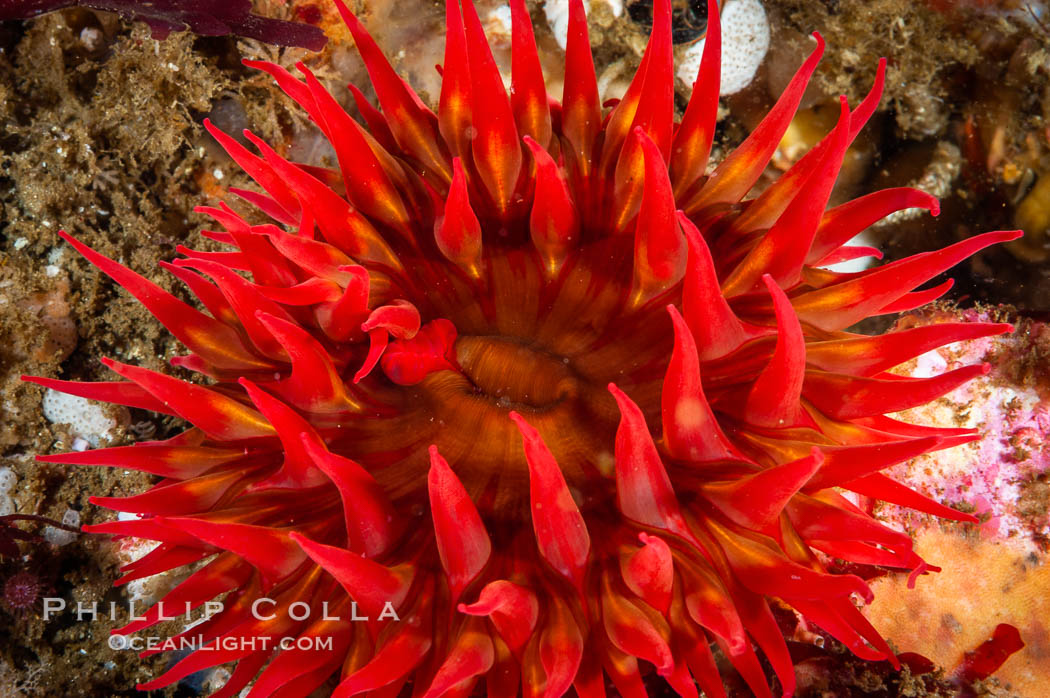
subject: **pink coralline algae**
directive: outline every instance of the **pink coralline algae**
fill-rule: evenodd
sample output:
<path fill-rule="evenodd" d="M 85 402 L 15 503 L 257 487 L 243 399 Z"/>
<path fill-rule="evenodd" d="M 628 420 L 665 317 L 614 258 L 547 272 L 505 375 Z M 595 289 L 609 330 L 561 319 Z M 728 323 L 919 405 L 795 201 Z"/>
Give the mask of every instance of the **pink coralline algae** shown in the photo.
<path fill-rule="evenodd" d="M 953 675 L 964 695 L 978 667 L 978 675 L 995 663 L 995 677 L 1014 695 L 1043 695 L 1050 676 L 1050 594 L 1050 565 L 1046 565 L 1050 546 L 1050 449 L 1046 442 L 1050 424 L 1050 324 L 1015 317 L 1003 310 L 954 310 L 941 308 L 908 315 L 898 325 L 898 331 L 943 322 L 1012 321 L 1017 329 L 1009 335 L 954 343 L 924 354 L 896 370 L 912 378 L 936 376 L 973 361 L 989 361 L 992 371 L 928 404 L 895 415 L 905 421 L 927 425 L 978 428 L 985 439 L 922 456 L 888 470 L 895 479 L 944 504 L 974 512 L 982 522 L 978 531 L 953 525 L 943 526 L 887 503 L 873 506 L 874 515 L 892 528 L 905 530 L 913 537 L 918 555 L 937 559 L 942 573 L 924 578 L 913 590 L 905 590 L 903 580 L 885 576 L 872 582 L 878 599 L 865 612 L 873 624 L 902 651 L 919 653 L 944 668 L 958 667 Z"/>
<path fill-rule="evenodd" d="M 931 403 L 902 412 L 899 418 L 914 423 L 979 429 L 985 438 L 959 447 L 926 454 L 909 463 L 896 466 L 891 471 L 896 479 L 938 500 L 972 511 L 982 519 L 981 536 L 999 539 L 1010 539 L 1030 552 L 1045 552 L 1050 541 L 1050 513 L 1047 506 L 1047 478 L 1050 473 L 1050 447 L 1045 436 L 1050 433 L 1050 324 L 1022 320 L 1013 334 L 950 344 L 923 354 L 900 371 L 908 376 L 925 378 L 942 374 L 958 366 L 986 360 L 994 367 L 990 373 L 959 387 Z M 937 310 L 906 318 L 901 324 L 906 327 L 949 321 L 988 321 L 991 312 Z"/>

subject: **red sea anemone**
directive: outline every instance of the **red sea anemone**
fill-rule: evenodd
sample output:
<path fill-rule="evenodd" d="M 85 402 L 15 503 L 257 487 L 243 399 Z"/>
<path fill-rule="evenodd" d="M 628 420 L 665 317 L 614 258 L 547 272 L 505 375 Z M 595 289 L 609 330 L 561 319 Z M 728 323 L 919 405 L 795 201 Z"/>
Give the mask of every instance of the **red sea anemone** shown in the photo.
<path fill-rule="evenodd" d="M 205 209 L 226 231 L 203 234 L 234 249 L 217 253 L 180 249 L 183 257 L 165 266 L 202 301 L 204 313 L 66 235 L 73 246 L 140 301 L 192 351 L 172 362 L 207 378 L 205 386 L 106 359 L 122 381 L 83 384 L 37 378 L 33 381 L 74 394 L 180 416 L 193 426 L 169 441 L 44 457 L 44 461 L 138 469 L 164 478 L 144 495 L 95 502 L 143 518 L 94 525 L 92 531 L 157 540 L 161 546 L 128 567 L 124 582 L 195 562 L 199 568 L 164 598 L 168 613 L 227 594 L 223 611 L 187 632 L 212 643 L 139 688 L 156 689 L 208 666 L 238 661 L 220 696 L 233 696 L 254 679 L 253 696 L 304 696 L 338 672 L 337 696 L 397 696 L 408 682 L 419 697 L 466 696 L 485 686 L 489 696 L 602 696 L 607 675 L 622 696 L 645 696 L 642 675 L 652 667 L 682 696 L 725 695 L 710 643 L 714 643 L 759 697 L 772 694 L 758 655 L 763 654 L 785 696 L 795 691 L 793 664 L 770 605 L 793 608 L 865 659 L 898 661 L 852 600 L 872 595 L 862 578 L 827 571 L 830 558 L 921 573 L 932 569 L 913 552 L 909 536 L 882 526 L 850 501 L 843 490 L 956 520 L 972 520 L 885 477 L 879 471 L 904 459 L 978 438 L 971 430 L 913 426 L 884 415 L 931 400 L 988 368 L 972 365 L 932 378 L 902 378 L 886 370 L 933 347 L 1009 330 L 1000 324 L 945 324 L 864 337 L 844 330 L 865 317 L 914 308 L 941 295 L 951 283 L 913 290 L 969 255 L 1018 234 L 998 231 L 853 275 L 830 272 L 823 265 L 873 252 L 843 244 L 877 219 L 905 207 L 938 208 L 935 199 L 914 189 L 885 190 L 824 211 L 845 151 L 877 104 L 884 74 L 855 110 L 843 101 L 838 124 L 816 148 L 757 197 L 745 200 L 784 133 L 822 52 L 821 40 L 763 123 L 708 175 L 717 105 L 719 62 L 717 6 L 714 2 L 702 69 L 681 123 L 674 123 L 670 2 L 658 0 L 652 37 L 629 91 L 607 110 L 600 105 L 581 0 L 572 1 L 562 102 L 546 93 L 524 0 L 513 0 L 513 83 L 506 91 L 471 1 L 450 1 L 440 106 L 435 116 L 392 69 L 357 19 L 339 3 L 375 86 L 381 112 L 353 90 L 367 129 L 349 117 L 304 65 L 300 81 L 275 64 L 259 63 L 310 115 L 336 148 L 338 171 L 290 163 L 249 132 L 258 156 L 209 124 L 207 128 L 266 192 L 234 191 L 275 221 L 251 226 L 230 208 Z M 328 651 L 262 648 L 230 640 L 332 637 Z M 120 632 L 147 628 L 161 616 L 156 607 Z M 273 599 L 265 614 L 251 613 L 259 597 Z M 365 622 L 350 622 L 352 599 Z"/>

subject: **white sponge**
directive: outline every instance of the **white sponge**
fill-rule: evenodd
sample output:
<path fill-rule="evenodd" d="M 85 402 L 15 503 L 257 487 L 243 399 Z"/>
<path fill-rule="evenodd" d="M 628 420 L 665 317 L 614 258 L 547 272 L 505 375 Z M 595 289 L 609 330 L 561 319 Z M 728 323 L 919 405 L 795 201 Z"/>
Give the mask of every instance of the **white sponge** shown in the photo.
<path fill-rule="evenodd" d="M 0 467 L 0 495 L 7 495 L 14 487 L 17 482 L 17 477 L 11 469 L 7 467 Z"/>
<path fill-rule="evenodd" d="M 544 9 L 547 20 L 557 42 L 562 49 L 566 48 L 569 17 L 569 0 L 546 0 Z M 623 0 L 585 0 L 585 7 L 589 15 L 598 10 L 601 5 L 614 17 L 619 17 L 623 14 L 624 5 Z"/>
<path fill-rule="evenodd" d="M 53 527 L 54 526 L 46 526 L 43 532 L 43 536 L 46 541 L 54 545 L 59 546 L 67 545 L 76 539 L 77 533 Z M 64 513 L 62 519 L 62 523 L 68 526 L 76 527 L 80 527 L 80 516 L 78 511 L 71 509 L 67 509 Z"/>
<path fill-rule="evenodd" d="M 0 470 L 0 516 L 6 516 L 14 513 L 15 509 L 14 501 L 9 494 L 14 488 L 17 483 L 17 477 L 11 469 L 3 466 Z"/>
<path fill-rule="evenodd" d="M 727 96 L 743 89 L 752 81 L 768 50 L 770 42 L 770 27 L 764 8 L 759 0 L 728 0 L 721 10 L 721 25 L 722 43 L 720 93 Z M 697 77 L 706 40 L 700 40 L 681 51 L 676 76 L 691 87 Z"/>
<path fill-rule="evenodd" d="M 42 410 L 46 418 L 53 423 L 65 423 L 70 425 L 75 436 L 85 439 L 93 448 L 97 448 L 103 440 L 113 439 L 116 427 L 127 425 L 130 421 L 130 416 L 125 407 L 114 408 L 80 397 L 67 394 L 48 388 L 42 402 Z"/>

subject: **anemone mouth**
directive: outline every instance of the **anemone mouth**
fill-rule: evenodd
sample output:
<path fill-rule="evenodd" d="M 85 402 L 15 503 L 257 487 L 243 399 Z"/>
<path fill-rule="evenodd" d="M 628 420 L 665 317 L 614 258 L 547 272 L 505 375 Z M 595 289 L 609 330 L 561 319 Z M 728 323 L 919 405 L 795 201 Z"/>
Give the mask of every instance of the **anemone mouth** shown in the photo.
<path fill-rule="evenodd" d="M 447 370 L 431 374 L 419 387 L 430 414 L 441 426 L 432 440 L 444 457 L 454 459 L 456 473 L 486 518 L 528 525 L 529 471 L 517 427 L 510 418 L 511 411 L 520 414 L 543 435 L 569 485 L 578 491 L 607 490 L 612 460 L 610 445 L 617 423 L 616 406 L 606 390 L 575 371 L 567 361 L 521 338 L 501 336 L 468 336 L 457 339 L 456 350 L 461 372 Z"/>
<path fill-rule="evenodd" d="M 660 386 L 673 338 L 662 298 L 635 309 L 630 306 L 631 241 L 629 237 L 582 246 L 552 274 L 531 245 L 489 252 L 477 278 L 439 294 L 429 294 L 424 302 L 456 331 L 453 345 L 441 348 L 449 357 L 417 384 L 398 389 L 400 409 L 406 414 L 398 428 L 418 436 L 408 448 L 415 466 L 401 472 L 403 483 L 391 484 L 397 493 L 420 487 L 429 464 L 424 450 L 432 443 L 447 458 L 487 519 L 527 523 L 529 472 L 519 432 L 509 415 L 515 411 L 538 430 L 581 506 L 594 514 L 601 501 L 607 504 L 613 470 L 612 446 L 620 411 L 606 386 L 612 382 L 622 383 L 650 418 L 658 419 Z M 393 361 L 384 364 L 385 370 L 397 371 Z M 384 439 L 387 445 L 398 439 L 393 433 Z M 457 278 L 456 269 L 447 269 L 449 278 Z"/>
<path fill-rule="evenodd" d="M 455 351 L 458 365 L 462 370 L 462 374 L 480 397 L 505 410 L 516 410 L 522 413 L 539 414 L 555 410 L 566 402 L 575 401 L 587 387 L 583 383 L 584 379 L 573 370 L 568 359 L 551 354 L 528 338 L 500 336 L 460 336 L 456 342 Z"/>

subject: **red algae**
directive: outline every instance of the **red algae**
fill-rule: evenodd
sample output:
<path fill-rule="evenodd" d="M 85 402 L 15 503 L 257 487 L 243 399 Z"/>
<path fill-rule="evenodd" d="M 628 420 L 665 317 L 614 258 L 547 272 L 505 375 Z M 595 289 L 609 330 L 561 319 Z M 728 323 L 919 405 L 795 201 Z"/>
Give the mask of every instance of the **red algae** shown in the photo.
<path fill-rule="evenodd" d="M 0 19 L 25 19 L 67 7 L 78 6 L 118 13 L 146 21 L 155 39 L 164 39 L 170 32 L 188 29 L 205 36 L 237 35 L 283 46 L 298 46 L 317 51 L 324 47 L 326 40 L 323 32 L 307 23 L 276 20 L 253 14 L 251 0 L 152 0 L 148 2 L 133 0 L 0 0 Z M 309 13 L 299 13 L 304 20 L 320 18 Z"/>

